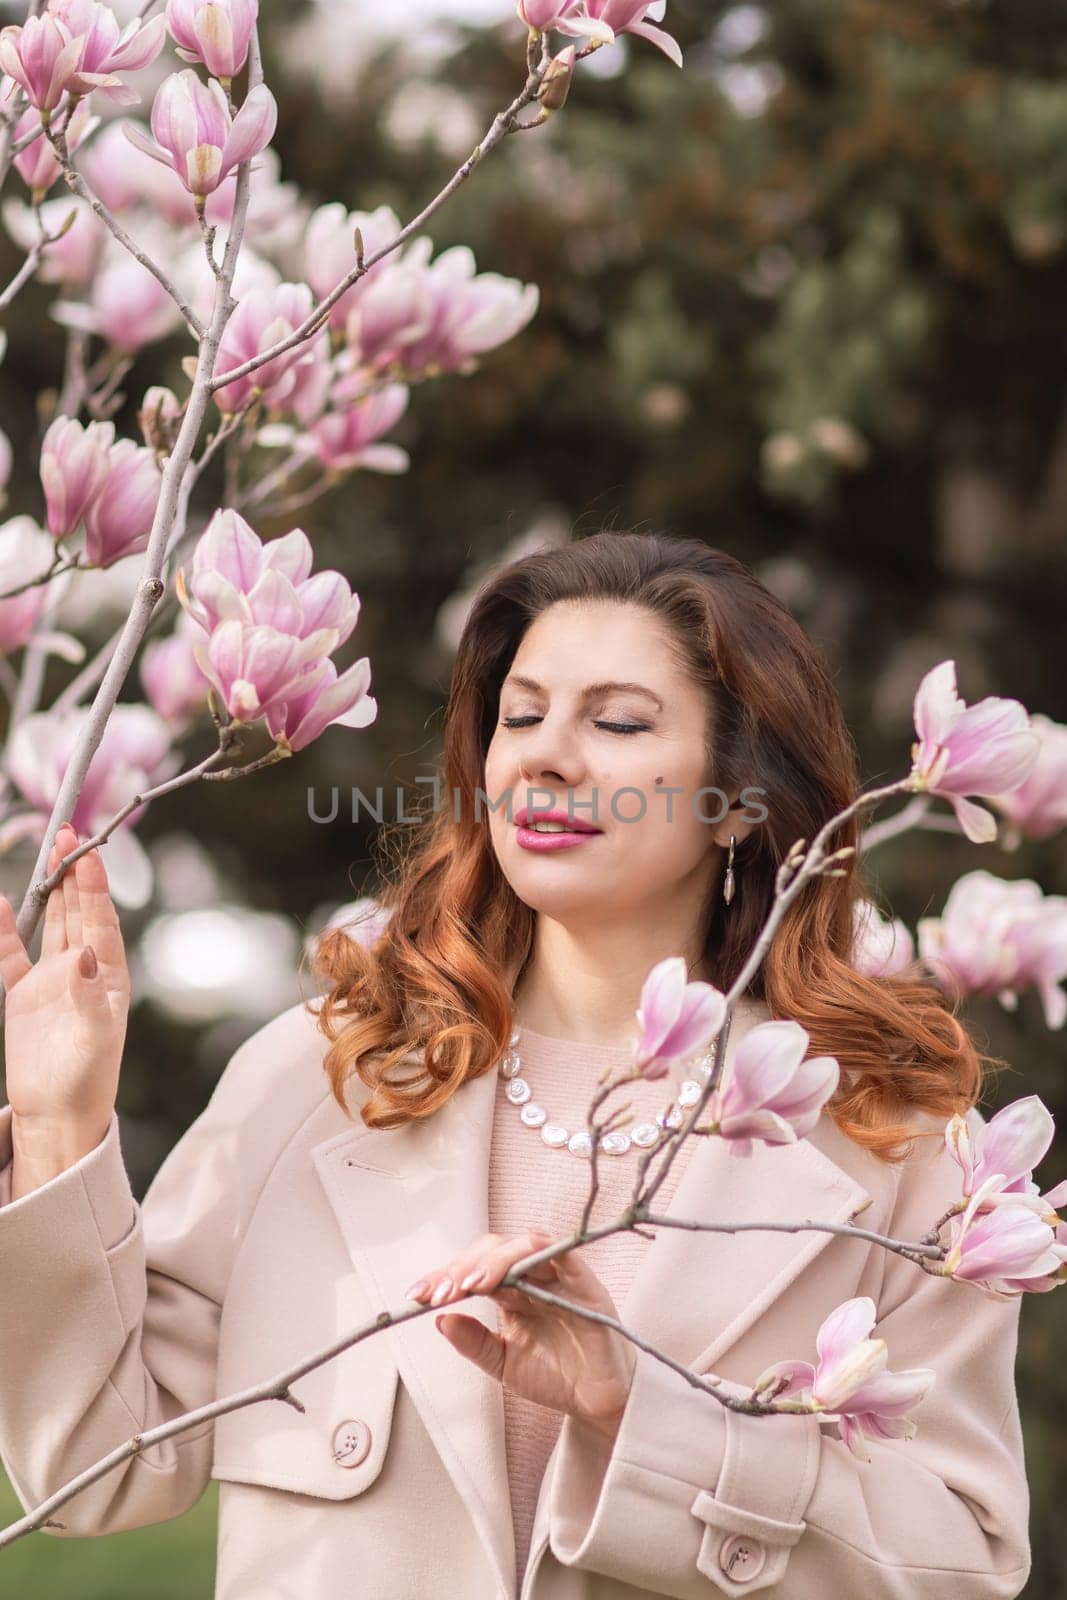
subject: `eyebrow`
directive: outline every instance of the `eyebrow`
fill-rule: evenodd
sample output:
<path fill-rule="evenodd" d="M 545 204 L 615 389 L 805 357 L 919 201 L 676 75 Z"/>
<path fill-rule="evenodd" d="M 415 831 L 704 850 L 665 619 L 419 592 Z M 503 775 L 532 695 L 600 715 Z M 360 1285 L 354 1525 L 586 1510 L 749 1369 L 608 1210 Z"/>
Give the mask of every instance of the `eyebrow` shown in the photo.
<path fill-rule="evenodd" d="M 606 681 L 588 685 L 583 692 L 583 698 L 593 698 L 609 692 L 620 691 L 642 694 L 655 701 L 661 711 L 664 709 L 663 702 L 658 695 L 643 685 L 635 682 L 616 682 Z M 543 686 L 532 679 L 523 675 L 509 674 L 503 681 L 501 688 L 511 685 L 528 689 L 534 692 L 543 692 Z"/>

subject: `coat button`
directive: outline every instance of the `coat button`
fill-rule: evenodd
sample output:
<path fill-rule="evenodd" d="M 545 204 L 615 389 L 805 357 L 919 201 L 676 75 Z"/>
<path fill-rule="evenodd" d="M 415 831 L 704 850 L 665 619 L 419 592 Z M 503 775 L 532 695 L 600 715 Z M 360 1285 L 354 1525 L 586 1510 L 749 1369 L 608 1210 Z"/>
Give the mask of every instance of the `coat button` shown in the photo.
<path fill-rule="evenodd" d="M 721 1570 L 736 1583 L 744 1583 L 754 1578 L 764 1568 L 766 1557 L 765 1548 L 760 1542 L 737 1535 L 725 1539 L 718 1554 Z"/>
<path fill-rule="evenodd" d="M 334 1431 L 332 1445 L 334 1461 L 340 1466 L 347 1468 L 356 1467 L 364 1461 L 371 1449 L 371 1432 L 367 1424 L 360 1419 L 348 1419 L 341 1422 Z"/>

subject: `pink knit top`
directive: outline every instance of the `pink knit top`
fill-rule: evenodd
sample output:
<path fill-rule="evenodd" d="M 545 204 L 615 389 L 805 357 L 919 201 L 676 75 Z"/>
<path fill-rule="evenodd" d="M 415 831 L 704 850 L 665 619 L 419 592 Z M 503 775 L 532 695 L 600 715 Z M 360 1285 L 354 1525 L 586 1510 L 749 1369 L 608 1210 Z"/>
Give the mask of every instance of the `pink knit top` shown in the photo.
<path fill-rule="evenodd" d="M 589 1164 L 566 1149 L 546 1146 L 537 1130 L 520 1121 L 520 1108 L 505 1098 L 503 1080 L 498 1080 L 489 1162 L 489 1231 L 510 1236 L 538 1226 L 561 1236 L 578 1224 L 589 1191 Z M 531 1085 L 532 1099 L 546 1107 L 550 1121 L 560 1122 L 572 1132 L 584 1127 L 589 1103 L 602 1068 L 624 1069 L 632 1058 L 632 1049 L 558 1039 L 521 1027 L 518 1047 L 524 1076 Z M 563 1414 L 503 1390 L 506 1455 L 516 1546 L 516 1594 L 520 1589 L 528 1558 L 533 1519 L 546 1465 L 564 1420 Z M 654 1241 L 630 1230 L 597 1240 L 582 1248 L 582 1257 L 607 1288 L 619 1311 L 641 1260 Z M 604 1222 L 619 1214 L 632 1195 L 639 1151 L 633 1146 L 625 1156 L 598 1156 L 599 1190 L 590 1223 Z M 628 1099 L 633 1122 L 655 1119 L 675 1093 L 671 1079 L 632 1082 L 609 1099 L 609 1111 Z M 684 1141 L 656 1198 L 660 1210 L 668 1205 L 697 1140 Z"/>

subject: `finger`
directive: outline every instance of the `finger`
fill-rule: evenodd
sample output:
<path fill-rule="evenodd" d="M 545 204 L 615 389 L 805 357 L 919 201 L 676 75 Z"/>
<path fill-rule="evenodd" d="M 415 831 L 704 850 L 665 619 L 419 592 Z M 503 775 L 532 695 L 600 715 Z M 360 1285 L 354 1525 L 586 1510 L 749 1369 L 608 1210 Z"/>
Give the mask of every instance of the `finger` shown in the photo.
<path fill-rule="evenodd" d="M 481 1236 L 444 1267 L 430 1271 L 407 1291 L 407 1298 L 419 1300 L 424 1303 L 439 1303 L 473 1272 L 480 1270 L 488 1252 L 502 1241 L 505 1236 L 493 1233 L 488 1233 Z M 434 1299 L 439 1293 L 441 1298 Z"/>
<path fill-rule="evenodd" d="M 18 932 L 14 908 L 4 895 L 0 894 L 0 977 L 6 990 L 10 990 L 33 965 Z"/>
<path fill-rule="evenodd" d="M 457 1351 L 498 1381 L 502 1381 L 505 1364 L 506 1345 L 504 1340 L 489 1329 L 479 1319 L 455 1313 L 446 1313 L 435 1318 L 436 1325 Z"/>
<path fill-rule="evenodd" d="M 497 1288 L 508 1271 L 518 1263 L 545 1248 L 553 1239 L 552 1234 L 545 1229 L 532 1229 L 526 1233 L 510 1237 L 491 1249 L 485 1259 L 477 1286 L 478 1292 L 488 1294 Z M 529 1268 L 531 1275 L 539 1269 Z"/>
<path fill-rule="evenodd" d="M 80 948 L 83 942 L 81 908 L 75 863 L 73 867 L 68 866 L 64 872 L 60 885 L 62 891 L 66 921 L 67 948 Z M 65 825 L 57 835 L 57 845 L 59 860 L 73 852 L 78 846 L 77 834 Z"/>
<path fill-rule="evenodd" d="M 106 869 L 98 848 L 94 848 L 78 860 L 75 867 L 81 910 L 83 943 L 92 945 L 102 966 L 107 969 L 125 969 L 126 957 L 120 922 L 110 894 Z"/>
<path fill-rule="evenodd" d="M 67 924 L 65 902 L 61 886 L 57 885 L 50 891 L 45 910 L 41 947 L 41 956 L 59 953 L 67 948 Z M 49 852 L 45 874 L 50 877 L 54 871 L 60 859 L 58 845 L 64 836 L 60 830 Z"/>

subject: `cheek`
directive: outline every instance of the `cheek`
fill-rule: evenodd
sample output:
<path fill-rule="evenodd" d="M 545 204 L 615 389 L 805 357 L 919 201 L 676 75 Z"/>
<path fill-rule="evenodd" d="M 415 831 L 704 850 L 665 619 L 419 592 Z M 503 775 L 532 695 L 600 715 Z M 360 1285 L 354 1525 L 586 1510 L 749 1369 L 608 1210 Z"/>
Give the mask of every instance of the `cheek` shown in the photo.
<path fill-rule="evenodd" d="M 491 742 L 485 757 L 482 786 L 490 797 L 494 798 L 507 787 L 510 780 L 501 749 L 495 742 Z"/>

